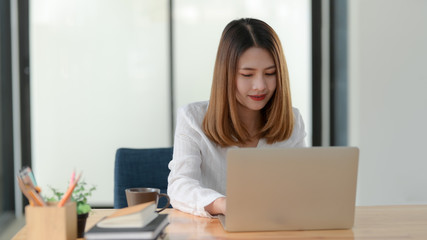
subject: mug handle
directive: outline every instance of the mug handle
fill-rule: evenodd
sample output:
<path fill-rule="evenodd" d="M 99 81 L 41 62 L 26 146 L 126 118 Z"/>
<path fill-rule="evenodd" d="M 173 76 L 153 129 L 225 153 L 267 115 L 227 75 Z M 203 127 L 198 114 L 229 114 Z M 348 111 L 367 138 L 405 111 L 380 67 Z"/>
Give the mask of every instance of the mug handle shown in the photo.
<path fill-rule="evenodd" d="M 162 209 L 155 211 L 158 213 L 159 213 L 164 210 L 168 207 L 170 206 L 170 199 L 168 195 L 163 193 L 159 193 L 158 196 L 159 194 L 159 198 L 162 197 L 166 197 L 167 199 L 167 203 Z"/>

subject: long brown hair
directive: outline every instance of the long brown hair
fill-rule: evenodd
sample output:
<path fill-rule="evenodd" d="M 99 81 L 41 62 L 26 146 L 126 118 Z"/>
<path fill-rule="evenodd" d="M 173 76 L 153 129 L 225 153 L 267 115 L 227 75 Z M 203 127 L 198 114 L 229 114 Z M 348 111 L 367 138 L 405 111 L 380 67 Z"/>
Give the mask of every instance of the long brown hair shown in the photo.
<path fill-rule="evenodd" d="M 255 19 L 245 18 L 230 22 L 225 28 L 222 34 L 218 49 L 214 70 L 210 99 L 208 109 L 203 122 L 203 129 L 206 135 L 213 141 L 223 147 L 243 144 L 250 140 L 250 135 L 237 114 L 236 85 L 236 75 L 237 63 L 241 55 L 248 49 L 252 47 L 257 47 L 266 49 L 272 55 L 276 68 L 276 77 L 277 81 L 275 93 L 267 104 L 261 111 L 263 119 L 263 123 L 258 135 L 261 138 L 265 138 L 269 144 L 287 139 L 291 136 L 293 128 L 293 116 L 289 80 L 289 76 L 286 62 L 280 41 L 276 33 L 269 25 L 262 21 Z"/>

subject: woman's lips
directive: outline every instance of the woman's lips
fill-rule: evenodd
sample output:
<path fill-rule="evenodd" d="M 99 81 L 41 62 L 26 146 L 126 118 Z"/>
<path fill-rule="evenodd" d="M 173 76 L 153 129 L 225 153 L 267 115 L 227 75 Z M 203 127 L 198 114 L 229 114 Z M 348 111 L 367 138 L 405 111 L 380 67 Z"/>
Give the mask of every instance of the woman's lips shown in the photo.
<path fill-rule="evenodd" d="M 255 101 L 261 101 L 265 99 L 266 95 L 267 94 L 264 94 L 260 95 L 249 95 L 250 98 Z"/>

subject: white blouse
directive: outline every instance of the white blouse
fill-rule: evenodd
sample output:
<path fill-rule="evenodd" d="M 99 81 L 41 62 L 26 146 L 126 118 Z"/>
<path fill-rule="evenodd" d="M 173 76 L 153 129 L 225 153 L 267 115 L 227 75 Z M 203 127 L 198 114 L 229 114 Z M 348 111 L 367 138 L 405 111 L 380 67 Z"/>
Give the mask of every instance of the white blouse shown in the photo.
<path fill-rule="evenodd" d="M 235 146 L 223 148 L 211 141 L 204 133 L 202 127 L 202 123 L 208 107 L 208 101 L 193 103 L 179 109 L 177 115 L 177 121 L 175 134 L 173 158 L 169 164 L 170 173 L 168 179 L 168 194 L 170 198 L 172 206 L 176 209 L 199 216 L 212 217 L 203 209 L 219 197 L 224 197 L 226 193 L 226 153 L 229 148 L 236 148 Z M 306 147 L 305 138 L 306 134 L 303 121 L 298 109 L 293 108 L 294 118 L 294 128 L 291 137 L 284 141 L 271 144 L 267 144 L 265 139 L 260 139 L 257 148 L 278 147 Z"/>

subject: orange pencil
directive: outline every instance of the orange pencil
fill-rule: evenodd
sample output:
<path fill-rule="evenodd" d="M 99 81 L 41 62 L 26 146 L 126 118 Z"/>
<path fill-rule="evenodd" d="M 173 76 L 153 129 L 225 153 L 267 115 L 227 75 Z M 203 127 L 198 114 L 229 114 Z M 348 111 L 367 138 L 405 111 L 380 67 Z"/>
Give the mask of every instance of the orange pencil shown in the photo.
<path fill-rule="evenodd" d="M 57 206 L 60 207 L 64 206 L 67 201 L 69 200 L 73 192 L 73 191 L 77 184 L 81 176 L 81 172 L 78 177 L 75 180 L 72 185 L 71 184 L 62 198 L 59 202 Z"/>
<path fill-rule="evenodd" d="M 34 189 L 30 189 L 29 192 L 29 194 L 33 199 L 37 207 L 38 206 L 47 206 L 47 205 L 44 201 L 40 195 L 38 195 L 37 191 Z"/>

